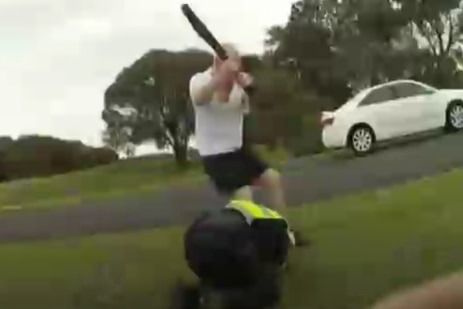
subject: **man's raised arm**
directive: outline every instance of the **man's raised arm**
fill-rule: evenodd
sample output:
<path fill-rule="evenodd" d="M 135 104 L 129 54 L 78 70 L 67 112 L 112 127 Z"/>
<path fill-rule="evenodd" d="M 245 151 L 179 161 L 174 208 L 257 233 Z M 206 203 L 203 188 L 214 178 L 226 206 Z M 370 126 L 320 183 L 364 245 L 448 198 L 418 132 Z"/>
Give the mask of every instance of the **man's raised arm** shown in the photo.
<path fill-rule="evenodd" d="M 218 84 L 218 79 L 208 75 L 205 73 L 198 73 L 193 76 L 190 80 L 190 86 L 189 84 L 190 92 L 190 96 L 193 104 L 198 105 L 202 105 L 212 102 L 213 95 L 217 88 Z"/>

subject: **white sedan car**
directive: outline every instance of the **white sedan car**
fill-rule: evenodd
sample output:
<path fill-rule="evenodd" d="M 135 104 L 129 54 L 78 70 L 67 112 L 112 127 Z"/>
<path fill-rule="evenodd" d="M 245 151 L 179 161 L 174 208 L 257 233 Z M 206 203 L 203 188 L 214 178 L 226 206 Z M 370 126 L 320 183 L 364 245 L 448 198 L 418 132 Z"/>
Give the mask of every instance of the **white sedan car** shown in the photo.
<path fill-rule="evenodd" d="M 374 148 L 376 142 L 387 140 L 439 128 L 443 128 L 454 131 L 463 129 L 463 90 L 455 89 L 437 89 L 423 83 L 411 80 L 397 80 L 366 89 L 360 92 L 339 108 L 333 112 L 323 112 L 321 121 L 323 129 L 322 134 L 323 145 L 327 148 L 340 148 L 349 147 L 358 155 L 366 154 Z"/>

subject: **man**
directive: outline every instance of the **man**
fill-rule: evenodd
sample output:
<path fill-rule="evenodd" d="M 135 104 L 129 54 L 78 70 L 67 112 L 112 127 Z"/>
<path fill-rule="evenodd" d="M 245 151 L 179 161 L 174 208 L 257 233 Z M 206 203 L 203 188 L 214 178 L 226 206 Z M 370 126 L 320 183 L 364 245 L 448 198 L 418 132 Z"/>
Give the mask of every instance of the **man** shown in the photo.
<path fill-rule="evenodd" d="M 251 76 L 241 71 L 242 67 L 241 56 L 235 47 L 230 44 L 223 44 L 229 58 L 225 62 L 214 56 L 212 67 L 203 72 L 195 74 L 190 81 L 190 95 L 194 107 L 196 127 L 195 131 L 197 146 L 203 161 L 205 171 L 219 192 L 233 199 L 246 200 L 252 200 L 251 186 L 260 186 L 266 190 L 268 199 L 267 204 L 282 215 L 286 215 L 286 206 L 281 178 L 279 173 L 257 157 L 250 149 L 243 144 L 243 118 L 250 110 L 249 104 L 250 98 L 243 89 L 252 85 L 253 81 Z M 300 235 L 293 235 L 293 241 L 295 245 L 303 245 Z"/>

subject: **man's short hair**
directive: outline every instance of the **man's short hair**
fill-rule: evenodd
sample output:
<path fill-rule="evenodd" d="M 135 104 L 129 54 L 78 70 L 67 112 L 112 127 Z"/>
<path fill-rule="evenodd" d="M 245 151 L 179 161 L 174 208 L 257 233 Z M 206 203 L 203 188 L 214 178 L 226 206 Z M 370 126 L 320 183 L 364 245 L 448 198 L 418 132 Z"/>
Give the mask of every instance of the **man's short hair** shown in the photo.
<path fill-rule="evenodd" d="M 234 44 L 230 43 L 224 43 L 222 45 L 225 50 L 230 57 L 237 56 L 241 56 L 239 49 Z"/>

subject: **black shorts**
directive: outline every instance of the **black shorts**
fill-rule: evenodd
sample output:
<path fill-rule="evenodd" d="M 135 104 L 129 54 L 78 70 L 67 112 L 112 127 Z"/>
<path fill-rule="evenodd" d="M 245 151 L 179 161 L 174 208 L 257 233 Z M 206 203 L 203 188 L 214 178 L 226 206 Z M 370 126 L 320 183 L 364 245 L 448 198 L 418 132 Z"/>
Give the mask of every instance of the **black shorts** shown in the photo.
<path fill-rule="evenodd" d="M 216 188 L 220 192 L 218 193 L 229 195 L 242 187 L 252 185 L 254 181 L 258 179 L 269 167 L 265 162 L 258 158 L 258 156 L 250 149 L 244 147 L 235 151 L 221 154 L 206 156 L 202 157 L 205 171 Z"/>

